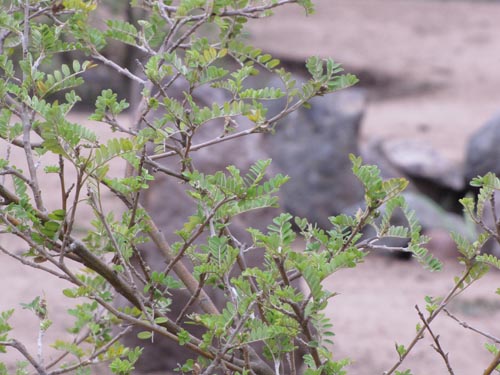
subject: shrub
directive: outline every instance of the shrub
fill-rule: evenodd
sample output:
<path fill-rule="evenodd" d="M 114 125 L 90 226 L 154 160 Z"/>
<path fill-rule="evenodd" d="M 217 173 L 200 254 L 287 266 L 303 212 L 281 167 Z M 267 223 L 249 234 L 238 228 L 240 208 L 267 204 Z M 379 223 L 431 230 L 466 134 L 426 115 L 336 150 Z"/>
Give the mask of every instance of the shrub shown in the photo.
<path fill-rule="evenodd" d="M 380 240 L 387 237 L 408 238 L 408 246 L 399 250 L 411 252 L 425 267 L 438 271 L 442 265 L 423 248 L 428 239 L 420 234 L 420 227 L 400 194 L 408 183 L 403 179 L 381 180 L 377 166 L 364 166 L 359 158 L 352 157 L 353 171 L 365 188 L 366 207 L 352 216 L 340 215 L 330 218 L 331 228 L 325 231 L 304 219 L 284 213 L 275 218 L 266 231 L 248 228 L 252 241 L 247 246 L 232 234 L 229 224 L 242 213 L 278 205 L 276 195 L 286 176 L 266 177 L 270 161 L 257 161 L 244 173 L 232 165 L 211 175 L 198 168 L 191 155 L 210 146 L 217 153 L 218 145 L 258 133 L 272 132 L 276 122 L 317 96 L 355 85 L 356 77 L 344 73 L 335 61 L 312 57 L 305 63 L 311 78 L 300 87 L 272 56 L 245 44 L 242 32 L 247 19 L 269 16 L 274 8 L 296 2 L 308 13 L 314 11 L 310 0 L 229 0 L 131 1 L 144 15 L 138 19 L 109 18 L 103 26 L 91 19 L 99 7 L 98 2 L 77 0 L 49 1 L 3 1 L 0 11 L 0 135 L 6 158 L 0 159 L 1 237 L 20 237 L 26 246 L 22 255 L 1 244 L 0 251 L 30 267 L 72 283 L 75 287 L 63 290 L 66 297 L 84 299 L 69 312 L 75 321 L 70 331 L 75 339 L 52 344 L 64 354 L 47 366 L 40 355 L 31 355 L 22 343 L 11 337 L 9 322 L 13 309 L 0 314 L 0 352 L 11 346 L 21 352 L 27 361 L 20 363 L 16 373 L 25 374 L 31 366 L 38 374 L 89 373 L 89 365 L 106 361 L 114 374 L 130 374 L 143 349 L 126 347 L 119 341 L 133 326 L 141 328 L 138 338 L 150 341 L 160 336 L 192 351 L 194 359 L 180 365 L 180 373 L 209 374 L 216 372 L 240 374 L 344 374 L 349 360 L 335 360 L 327 346 L 332 340 L 331 324 L 323 312 L 333 294 L 324 288 L 322 280 L 340 269 L 355 267 L 372 248 L 381 248 Z M 114 136 L 104 143 L 86 123 L 72 122 L 71 115 L 80 98 L 74 90 L 85 83 L 83 76 L 102 65 L 108 66 L 141 88 L 140 98 L 133 106 L 137 114 L 129 127 L 120 115 L 130 105 L 111 90 L 103 90 L 95 102 L 95 110 L 90 118 L 109 128 Z M 177 233 L 178 241 L 170 244 L 140 202 L 149 185 L 162 173 L 187 185 L 187 193 L 198 208 Z M 439 312 L 459 292 L 487 271 L 487 265 L 499 266 L 498 258 L 478 253 L 489 236 L 499 238 L 495 228 L 486 228 L 474 244 L 455 236 L 466 269 L 445 299 L 428 299 L 427 312 L 412 344 L 396 347 L 401 359 L 388 374 L 396 370 Z M 480 223 L 484 207 L 500 184 L 492 175 L 474 181 L 482 187 L 477 206 L 469 197 L 462 201 L 468 212 Z M 111 41 L 129 46 L 138 57 L 136 69 L 116 62 L 103 52 Z M 42 339 L 51 322 L 42 296 L 23 306 L 33 311 L 40 321 L 39 351 L 45 344 Z M 263 70 L 280 77 L 285 89 L 269 87 L 251 88 L 246 82 Z M 228 100 L 204 107 L 196 98 L 196 92 L 207 89 L 228 94 Z M 53 175 L 59 180 L 59 206 L 48 208 L 45 198 L 57 192 L 44 190 L 43 181 Z M 148 241 L 164 259 L 164 267 L 145 263 L 139 248 Z M 186 289 L 190 297 L 178 318 L 171 315 L 173 292 Z M 92 227 L 83 235 L 79 234 L 78 217 L 87 206 L 93 213 Z M 268 118 L 264 102 L 286 97 L 286 104 L 279 114 Z M 402 209 L 408 217 L 408 227 L 393 227 L 389 220 L 395 209 Z M 126 160 L 129 172 L 122 178 L 113 174 L 112 161 Z M 246 267 L 246 258 L 263 249 L 265 259 L 259 267 Z M 183 328 L 183 323 L 201 326 L 206 332 L 200 337 Z M 10 149 L 19 148 L 25 156 L 21 166 L 10 157 Z M 208 127 L 215 127 L 211 139 L 201 142 L 197 136 Z M 375 238 L 363 238 L 362 229 L 369 224 L 377 230 Z M 214 289 L 223 292 L 225 302 L 218 306 L 212 299 Z M 53 155 L 54 164 L 39 166 L 40 156 Z M 113 302 L 117 294 L 130 303 L 119 308 Z M 298 252 L 295 238 L 305 238 L 305 246 Z M 173 88 L 184 87 L 180 98 L 172 95 Z M 491 370 L 498 364 L 498 349 L 491 347 L 495 355 Z M 79 55 L 83 56 L 63 65 L 58 62 Z M 115 201 L 112 210 L 105 208 L 105 200 Z M 188 314 L 194 304 L 202 312 Z M 301 279 L 306 286 L 303 291 L 295 281 Z M 175 159 L 168 167 L 161 161 Z M 7 374 L 6 366 L 1 366 L 0 374 Z"/>

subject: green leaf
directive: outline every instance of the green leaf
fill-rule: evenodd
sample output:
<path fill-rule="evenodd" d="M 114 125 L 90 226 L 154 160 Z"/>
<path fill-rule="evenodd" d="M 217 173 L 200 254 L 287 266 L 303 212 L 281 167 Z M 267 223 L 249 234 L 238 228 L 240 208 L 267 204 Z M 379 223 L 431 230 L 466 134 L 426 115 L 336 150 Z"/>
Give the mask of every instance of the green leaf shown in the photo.
<path fill-rule="evenodd" d="M 61 340 L 57 340 L 51 345 L 54 349 L 70 353 L 79 359 L 85 356 L 85 351 L 76 344 L 75 343 L 67 342 Z"/>
<path fill-rule="evenodd" d="M 135 26 L 125 21 L 119 20 L 113 19 L 115 20 L 108 20 L 106 23 L 109 28 L 106 32 L 105 35 L 110 38 L 120 41 L 124 43 L 132 45 L 136 45 L 136 41 L 138 34 L 138 32 Z"/>
<path fill-rule="evenodd" d="M 69 298 L 74 298 L 78 297 L 78 293 L 76 293 L 74 289 L 63 289 L 62 294 L 63 292 L 63 295 Z"/>
<path fill-rule="evenodd" d="M 190 342 L 190 336 L 189 332 L 183 329 L 181 329 L 178 334 L 179 344 L 180 345 L 184 345 Z"/>
<path fill-rule="evenodd" d="M 170 320 L 166 317 L 158 317 L 154 319 L 154 320 L 156 324 L 161 324 L 166 323 Z"/>
<path fill-rule="evenodd" d="M 137 337 L 142 340 L 144 340 L 149 339 L 153 337 L 153 332 L 149 331 L 142 331 L 137 334 Z"/>

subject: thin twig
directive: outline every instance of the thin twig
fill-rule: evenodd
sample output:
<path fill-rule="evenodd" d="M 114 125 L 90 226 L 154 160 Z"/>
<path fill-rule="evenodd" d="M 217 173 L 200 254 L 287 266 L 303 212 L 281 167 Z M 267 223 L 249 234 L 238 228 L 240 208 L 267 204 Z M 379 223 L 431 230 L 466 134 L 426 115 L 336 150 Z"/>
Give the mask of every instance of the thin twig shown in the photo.
<path fill-rule="evenodd" d="M 132 73 L 127 68 L 123 68 L 119 65 L 113 61 L 105 57 L 101 54 L 96 51 L 92 55 L 93 58 L 101 62 L 110 67 L 119 73 L 138 83 L 142 85 L 146 84 L 147 81 L 146 81 Z"/>
<path fill-rule="evenodd" d="M 49 372 L 48 375 L 59 375 L 70 372 L 89 365 L 96 363 L 96 360 L 99 356 L 107 351 L 113 345 L 133 328 L 130 326 L 125 328 L 111 340 L 103 346 L 96 351 L 91 354 L 89 358 L 81 362 L 56 370 Z"/>
<path fill-rule="evenodd" d="M 457 318 L 456 316 L 449 312 L 449 310 L 445 308 L 443 310 L 448 316 L 454 320 L 463 327 L 477 333 L 486 338 L 495 342 L 496 343 L 500 344 L 500 339 L 485 332 L 469 325 L 468 323 Z"/>
<path fill-rule="evenodd" d="M 225 136 L 220 136 L 211 140 L 195 145 L 190 148 L 191 151 L 196 151 L 203 148 L 213 145 L 231 140 L 252 134 L 261 132 L 262 130 L 261 126 L 259 125 L 249 129 L 235 133 Z M 178 154 L 174 151 L 167 152 L 150 156 L 150 160 L 157 160 Z"/>
<path fill-rule="evenodd" d="M 199 286 L 197 290 L 194 294 L 192 294 L 190 298 L 179 314 L 175 321 L 176 324 L 180 324 L 182 319 L 183 319 L 188 310 L 196 301 L 204 285 L 206 275 L 207 274 L 203 273 L 199 276 L 200 280 Z"/>
<path fill-rule="evenodd" d="M 149 321 L 153 321 L 154 318 L 150 315 L 144 304 L 143 297 L 138 288 L 134 278 L 130 269 L 131 267 L 128 262 L 122 254 L 122 250 L 119 245 L 112 230 L 111 229 L 105 217 L 102 205 L 102 200 L 96 197 L 92 192 L 90 195 L 91 206 L 92 205 L 98 218 L 101 222 L 105 229 L 109 239 L 113 246 L 120 263 L 122 265 L 128 280 L 126 280 L 133 293 L 137 297 L 137 301 L 141 310 L 145 315 Z"/>
<path fill-rule="evenodd" d="M 450 375 L 454 375 L 454 372 L 449 362 L 448 353 L 445 353 L 439 341 L 439 336 L 436 336 L 432 330 L 431 329 L 427 321 L 417 305 L 415 305 L 415 309 L 416 309 L 421 320 L 434 341 L 435 345 L 432 346 L 433 348 L 443 359 Z"/>
<path fill-rule="evenodd" d="M 447 305 L 460 289 L 460 287 L 464 281 L 468 278 L 470 273 L 472 269 L 472 266 L 468 266 L 461 278 L 457 281 L 440 304 L 431 314 L 426 320 L 429 325 L 437 316 Z M 422 326 L 417 332 L 413 339 L 407 347 L 405 353 L 401 355 L 398 361 L 387 371 L 382 374 L 389 375 L 393 373 L 403 362 L 417 343 L 421 339 L 426 328 Z"/>
<path fill-rule="evenodd" d="M 21 111 L 21 119 L 23 130 L 23 145 L 30 177 L 30 181 L 29 185 L 32 191 L 36 206 L 40 211 L 45 212 L 45 210 L 41 195 L 41 190 L 38 183 L 36 168 L 31 147 L 31 139 L 32 121 L 33 113 L 26 104 L 23 104 Z M 24 1 L 24 27 L 22 37 L 22 46 L 23 58 L 27 60 L 29 52 L 30 24 L 29 22 L 30 16 L 30 11 L 29 0 Z M 27 81 L 28 77 L 26 71 L 23 71 L 23 81 Z"/>

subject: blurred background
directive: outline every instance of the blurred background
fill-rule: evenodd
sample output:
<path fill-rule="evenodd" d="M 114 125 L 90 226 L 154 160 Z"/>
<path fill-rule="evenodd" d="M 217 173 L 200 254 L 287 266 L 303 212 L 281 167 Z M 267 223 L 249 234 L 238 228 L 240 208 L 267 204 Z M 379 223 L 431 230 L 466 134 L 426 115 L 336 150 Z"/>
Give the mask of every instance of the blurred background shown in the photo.
<path fill-rule="evenodd" d="M 411 181 L 406 197 L 416 211 L 425 232 L 432 237 L 429 247 L 445 264 L 444 272 L 432 275 L 413 262 L 406 262 L 386 256 L 374 256 L 353 271 L 343 271 L 328 280 L 331 290 L 340 293 L 332 301 L 327 313 L 333 319 L 336 344 L 332 349 L 337 359 L 349 356 L 354 360 L 349 373 L 356 375 L 380 374 L 398 360 L 393 343 L 407 344 L 413 336 L 418 319 L 414 305 L 424 306 L 424 295 L 440 296 L 446 293 L 461 270 L 448 231 L 453 230 L 471 237 L 475 229 L 463 219 L 457 200 L 469 192 L 468 179 L 491 170 L 500 173 L 500 1 L 374 0 L 316 0 L 316 13 L 306 17 L 300 7 L 291 5 L 278 9 L 274 18 L 249 21 L 247 36 L 249 43 L 274 55 L 301 80 L 305 73 L 304 62 L 311 55 L 332 58 L 361 80 L 356 87 L 312 101 L 312 109 L 299 111 L 278 127 L 276 136 L 259 138 L 245 147 L 260 148 L 254 155 L 273 157 L 275 171 L 292 175 L 281 196 L 284 209 L 328 227 L 327 217 L 342 212 L 352 212 L 362 204 L 363 193 L 351 174 L 348 153 L 354 153 L 379 166 L 385 178 L 404 176 Z M 11 287 L 0 294 L 0 311 L 30 300 L 43 292 L 47 297 L 52 319 L 61 323 L 50 329 L 49 338 L 64 335 L 66 301 L 62 301 L 61 283 L 41 273 L 28 277 L 23 268 L 0 254 L 1 280 L 8 280 Z M 486 339 L 464 328 L 448 317 L 442 315 L 434 324 L 457 375 L 480 374 L 492 357 L 483 346 Z M 493 293 L 500 285 L 500 275 L 494 272 L 457 300 L 449 309 L 462 320 L 499 338 L 500 299 Z M 103 67 L 89 71 L 87 96 L 91 104 L 104 85 L 133 100 L 133 85 Z M 405 367 L 413 368 L 415 374 L 443 374 L 447 371 L 443 362 L 430 346 L 431 342 L 423 341 Z M 21 311 L 13 325 L 23 342 L 35 342 L 37 320 Z M 131 67 L 137 57 L 133 49 L 110 46 L 108 56 Z M 139 16 L 119 1 L 106 0 L 110 14 L 119 12 L 129 19 Z M 88 108 L 83 107 L 75 121 L 86 121 Z M 499 254 L 495 246 L 489 243 L 488 251 Z M 96 131 L 102 132 L 102 127 L 92 124 Z M 233 162 L 225 158 L 221 163 Z"/>
<path fill-rule="evenodd" d="M 456 252 L 447 232 L 451 230 L 470 235 L 456 200 L 468 193 L 470 179 L 489 170 L 500 173 L 500 21 L 500 1 L 346 0 L 318 0 L 316 13 L 304 18 L 300 8 L 292 6 L 277 10 L 278 17 L 250 24 L 250 40 L 257 46 L 276 55 L 300 74 L 302 61 L 310 55 L 331 57 L 360 78 L 360 83 L 348 93 L 340 93 L 324 99 L 322 113 L 337 120 L 324 126 L 339 126 L 334 134 L 342 134 L 340 141 L 320 136 L 314 141 L 327 143 L 345 152 L 358 152 L 367 161 L 378 165 L 386 177 L 405 176 L 411 181 L 407 198 L 422 222 L 424 230 L 433 238 L 428 247 L 445 262 L 444 272 L 431 276 L 414 264 L 374 257 L 351 273 L 346 272 L 330 278 L 331 288 L 341 294 L 332 300 L 330 311 L 337 336 L 333 350 L 336 356 L 351 356 L 354 360 L 350 374 L 380 374 L 397 360 L 394 343 L 408 343 L 418 320 L 414 304 L 422 305 L 424 295 L 443 295 L 460 269 L 456 261 Z M 489 357 L 483 345 L 487 340 L 464 329 L 444 315 L 434 324 L 456 374 L 481 374 Z M 492 293 L 500 279 L 496 272 L 458 299 L 450 310 L 474 326 L 483 328 L 499 336 L 500 300 Z M 403 369 L 412 368 L 415 374 L 447 374 L 444 363 L 430 346 L 431 342 L 423 342 Z M 345 201 L 355 202 L 356 188 L 350 188 L 349 193 L 337 192 Z M 333 208 L 326 198 L 307 216 L 314 217 L 321 207 Z M 289 203 L 296 212 L 301 212 L 300 203 Z M 347 162 L 334 167 L 338 172 L 349 166 Z M 338 188 L 338 181 L 328 183 L 330 191 Z M 326 157 L 319 165 L 338 163 Z M 328 189 L 313 183 L 320 195 Z M 322 150 L 321 146 L 315 142 L 309 149 Z M 358 129 L 346 135 L 345 126 Z M 499 253 L 492 243 L 487 250 Z M 294 139 L 301 139 L 298 131 Z"/>

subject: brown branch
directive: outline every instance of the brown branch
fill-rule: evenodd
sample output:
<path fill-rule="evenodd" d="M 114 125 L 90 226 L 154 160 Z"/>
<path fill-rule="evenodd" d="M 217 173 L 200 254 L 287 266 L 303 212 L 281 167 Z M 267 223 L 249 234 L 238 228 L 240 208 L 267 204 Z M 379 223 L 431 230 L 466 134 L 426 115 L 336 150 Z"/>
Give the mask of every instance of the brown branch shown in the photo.
<path fill-rule="evenodd" d="M 295 318 L 300 325 L 305 336 L 309 342 L 313 341 L 313 335 L 309 327 L 309 319 L 305 318 L 304 312 L 296 302 L 290 301 L 286 301 L 292 308 L 295 314 Z M 291 282 L 288 277 L 284 264 L 284 260 L 275 256 L 273 258 L 282 278 L 285 285 L 291 287 Z M 316 367 L 321 367 L 321 359 L 318 350 L 313 347 L 309 347 L 310 351 L 315 363 Z"/>
<path fill-rule="evenodd" d="M 28 170 L 30 175 L 29 185 L 32 191 L 33 195 L 36 205 L 37 209 L 43 212 L 45 211 L 41 195 L 41 190 L 39 185 L 38 180 L 35 163 L 33 157 L 33 153 L 31 147 L 30 135 L 32 128 L 31 116 L 28 113 L 28 108 L 23 105 L 22 121 L 23 127 L 23 140 L 24 152 L 26 157 L 26 161 L 28 166 Z"/>
<path fill-rule="evenodd" d="M 495 371 L 497 367 L 500 363 L 500 350 L 495 356 L 493 360 L 483 373 L 483 375 L 489 375 L 493 373 L 493 371 Z"/>
<path fill-rule="evenodd" d="M 200 276 L 200 281 L 199 286 L 195 293 L 191 295 L 190 299 L 189 300 L 183 308 L 176 319 L 175 322 L 177 324 L 181 323 L 181 318 L 182 320 L 188 310 L 196 301 L 204 285 L 206 275 L 207 274 L 203 273 Z"/>
<path fill-rule="evenodd" d="M 255 13 L 261 13 L 274 8 L 282 6 L 286 4 L 290 4 L 297 3 L 297 0 L 280 0 L 273 3 L 265 5 L 259 6 L 248 7 L 240 9 L 234 10 L 226 10 L 216 14 L 221 17 L 232 17 L 236 16 L 251 17 L 255 17 Z M 176 13 L 178 8 L 177 6 L 161 5 L 161 9 L 169 13 Z M 189 16 L 188 19 L 190 21 L 197 20 L 205 16 L 206 14 L 205 12 L 203 15 Z"/>
<path fill-rule="evenodd" d="M 93 270 L 105 278 L 115 289 L 118 293 L 122 295 L 134 305 L 137 306 L 141 306 L 136 296 L 130 286 L 104 262 L 90 251 L 86 247 L 82 242 L 69 235 L 68 236 L 68 244 L 67 248 L 61 248 L 60 252 L 69 252 L 78 257 L 72 258 Z M 0 195 L 12 203 L 19 203 L 19 198 L 7 190 L 4 186 L 0 185 Z M 34 208 L 33 209 L 35 215 L 44 223 L 50 220 L 46 214 Z M 15 221 L 11 224 L 16 225 L 21 225 Z M 62 268 L 62 263 L 58 265 Z"/>
<path fill-rule="evenodd" d="M 472 266 L 468 266 L 461 278 L 457 281 L 453 287 L 448 293 L 445 298 L 441 301 L 440 305 L 436 308 L 426 320 L 429 325 L 437 316 L 447 305 L 460 289 L 460 287 L 467 278 L 472 270 Z M 382 374 L 389 375 L 393 373 L 403 362 L 415 346 L 419 340 L 423 338 L 423 334 L 426 328 L 422 326 L 417 332 L 415 336 L 408 346 L 406 352 L 400 356 L 399 360 L 387 371 Z"/>
<path fill-rule="evenodd" d="M 103 55 L 96 51 L 92 54 L 93 58 L 101 62 L 110 67 L 119 73 L 136 82 L 140 84 L 140 85 L 144 85 L 147 81 L 146 81 L 132 73 L 127 68 L 123 68 L 118 64 L 111 60 L 103 56 Z"/>
<path fill-rule="evenodd" d="M 436 336 L 432 330 L 431 329 L 428 322 L 427 321 L 417 305 L 415 305 L 415 309 L 416 309 L 419 316 L 425 327 L 431 336 L 435 344 L 436 345 L 432 345 L 433 348 L 443 359 L 450 375 L 454 375 L 454 372 L 449 362 L 448 353 L 445 353 L 441 346 L 441 345 L 439 341 L 439 336 Z"/>
<path fill-rule="evenodd" d="M 222 207 L 225 204 L 236 199 L 234 198 L 225 198 L 217 204 L 215 206 L 210 214 L 206 218 L 203 223 L 201 223 L 195 233 L 191 237 L 191 238 L 187 240 L 177 254 L 169 263 L 164 271 L 165 274 L 168 274 L 175 264 L 180 261 L 189 247 L 194 243 L 199 236 L 204 232 L 205 228 L 210 222 L 216 214 L 218 209 Z"/>
<path fill-rule="evenodd" d="M 38 263 L 29 261 L 29 260 L 24 257 L 14 254 L 9 251 L 2 246 L 0 244 L 0 252 L 1 252 L 15 259 L 24 265 L 37 269 L 44 271 L 57 277 L 64 280 L 71 281 L 66 275 L 57 273 L 57 272 Z"/>
<path fill-rule="evenodd" d="M 23 141 L 16 139 L 10 140 L 4 139 L 8 142 L 18 147 L 23 148 L 25 143 Z M 42 147 L 42 142 L 38 143 L 34 142 L 36 143 L 31 143 L 29 146 L 32 150 L 38 148 Z"/>
<path fill-rule="evenodd" d="M 173 252 L 162 233 L 151 219 L 146 219 L 146 226 L 150 229 L 148 233 L 150 237 L 162 254 L 167 262 L 171 262 L 175 257 Z M 177 262 L 171 267 L 192 295 L 196 293 L 199 286 L 197 281 L 189 270 L 185 267 L 183 263 Z M 205 313 L 218 315 L 220 313 L 212 300 L 202 288 L 198 302 Z"/>
<path fill-rule="evenodd" d="M 12 347 L 16 349 L 28 360 L 38 373 L 40 375 L 48 375 L 45 369 L 36 361 L 34 357 L 32 357 L 25 346 L 20 342 L 18 340 L 12 339 L 13 340 L 5 341 L 0 341 L 0 346 L 3 346 Z"/>
<path fill-rule="evenodd" d="M 261 124 L 256 126 L 251 128 L 240 132 L 225 136 L 220 136 L 211 140 L 195 145 L 190 148 L 191 151 L 196 151 L 203 148 L 220 143 L 252 134 L 262 132 L 262 128 Z M 150 156 L 150 160 L 156 160 L 172 156 L 178 153 L 174 151 L 167 152 Z"/>
<path fill-rule="evenodd" d="M 127 327 L 119 333 L 111 340 L 103 346 L 96 351 L 91 354 L 89 358 L 79 363 L 62 368 L 58 370 L 51 371 L 48 375 L 58 375 L 70 372 L 75 370 L 95 363 L 97 358 L 104 353 L 113 345 L 126 334 L 130 331 L 132 327 Z M 62 354 L 65 356 L 68 352 Z M 62 358 L 60 356 L 59 362 Z"/>

